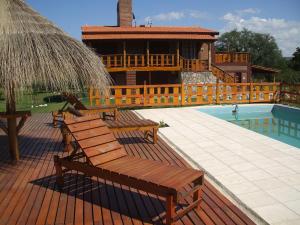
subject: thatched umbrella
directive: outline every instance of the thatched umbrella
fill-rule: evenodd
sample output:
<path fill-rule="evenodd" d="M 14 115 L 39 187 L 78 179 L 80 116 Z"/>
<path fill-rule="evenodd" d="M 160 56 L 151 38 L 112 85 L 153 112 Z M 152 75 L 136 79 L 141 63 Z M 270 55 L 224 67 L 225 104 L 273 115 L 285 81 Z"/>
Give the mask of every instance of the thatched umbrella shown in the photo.
<path fill-rule="evenodd" d="M 91 86 L 100 90 L 102 94 L 107 92 L 107 88 L 109 85 L 109 79 L 106 71 L 98 56 L 93 53 L 90 49 L 80 42 L 70 37 L 52 23 L 31 8 L 23 0 L 0 0 L 0 87 L 4 90 L 7 106 L 8 123 L 7 132 L 9 137 L 10 151 L 14 159 L 19 159 L 17 136 L 17 132 L 16 107 L 16 98 L 21 95 L 24 90 L 31 90 L 32 86 L 37 86 L 45 88 L 49 90 L 58 91 L 78 90 L 87 87 Z"/>

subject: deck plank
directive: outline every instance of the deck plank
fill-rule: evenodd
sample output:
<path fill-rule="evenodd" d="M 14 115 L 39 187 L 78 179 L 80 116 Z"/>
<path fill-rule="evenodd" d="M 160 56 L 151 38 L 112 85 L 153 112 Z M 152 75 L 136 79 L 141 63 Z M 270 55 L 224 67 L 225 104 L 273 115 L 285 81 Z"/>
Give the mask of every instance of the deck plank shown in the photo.
<path fill-rule="evenodd" d="M 61 156 L 68 154 L 64 152 L 59 129 L 51 127 L 51 114 L 35 114 L 28 121 L 22 130 L 20 139 L 21 161 L 14 165 L 10 163 L 7 151 L 0 149 L 0 224 L 106 224 L 127 224 L 131 225 L 158 224 L 164 222 L 165 202 L 160 197 L 119 184 L 93 177 L 87 177 L 75 171 L 69 172 L 65 177 L 65 187 L 60 191 L 55 184 L 55 171 L 53 163 L 53 156 L 57 154 Z M 192 211 L 178 221 L 176 225 L 221 224 L 255 224 L 247 216 L 206 180 L 203 190 L 203 200 L 200 211 Z M 118 140 L 125 148 L 126 152 L 130 155 L 137 157 L 159 161 L 182 167 L 190 167 L 187 162 L 174 151 L 160 138 L 155 145 L 143 139 L 143 132 L 131 132 L 114 133 Z M 121 111 L 119 121 L 134 120 L 138 117 L 129 111 Z M 7 141 L 4 133 L 0 133 L 0 145 L 7 149 Z M 192 201 L 190 196 L 185 203 Z M 192 187 L 186 187 L 187 191 Z"/>

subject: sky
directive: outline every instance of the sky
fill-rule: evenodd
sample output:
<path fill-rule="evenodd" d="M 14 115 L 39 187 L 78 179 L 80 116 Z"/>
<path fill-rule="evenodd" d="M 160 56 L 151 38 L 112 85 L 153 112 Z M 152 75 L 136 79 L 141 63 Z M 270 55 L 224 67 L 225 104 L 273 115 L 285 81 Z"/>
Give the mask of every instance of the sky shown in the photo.
<path fill-rule="evenodd" d="M 150 20 L 153 26 L 161 26 L 165 25 L 174 26 L 198 26 L 218 31 L 222 34 L 235 28 L 239 30 L 246 28 L 252 31 L 270 34 L 275 37 L 276 41 L 284 56 L 291 56 L 296 49 L 296 47 L 300 47 L 300 0 L 147 0 L 133 0 L 133 10 L 138 25 L 147 24 Z M 116 8 L 117 0 L 47 0 L 25 0 L 29 5 L 56 24 L 73 37 L 80 40 L 81 36 L 80 26 L 84 25 L 116 25 L 117 21 Z"/>

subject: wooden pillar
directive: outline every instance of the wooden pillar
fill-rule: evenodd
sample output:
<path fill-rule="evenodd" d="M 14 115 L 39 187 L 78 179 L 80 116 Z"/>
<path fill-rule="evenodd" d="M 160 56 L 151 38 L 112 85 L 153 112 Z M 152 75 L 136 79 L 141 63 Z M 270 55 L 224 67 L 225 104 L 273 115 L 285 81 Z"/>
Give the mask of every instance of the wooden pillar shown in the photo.
<path fill-rule="evenodd" d="M 211 48 L 212 44 L 210 43 L 209 42 L 208 49 L 208 65 L 209 69 L 208 67 L 209 71 L 211 71 L 211 65 L 212 59 Z"/>
<path fill-rule="evenodd" d="M 18 142 L 17 131 L 17 122 L 16 117 L 9 117 L 7 123 L 8 121 L 7 127 L 8 125 L 8 129 L 9 147 L 10 153 L 12 160 L 18 160 L 20 159 Z M 14 89 L 15 88 L 11 87 L 10 93 L 10 97 L 11 98 L 7 99 L 6 110 L 8 115 L 12 115 L 16 113 L 16 106 Z"/>
<path fill-rule="evenodd" d="M 150 53 L 149 46 L 149 42 L 147 39 L 147 65 L 149 68 L 150 64 Z"/>
<path fill-rule="evenodd" d="M 216 104 L 219 104 L 219 79 L 217 79 L 216 84 Z"/>
<path fill-rule="evenodd" d="M 166 202 L 166 224 L 168 225 L 172 225 L 174 224 L 173 219 L 175 215 L 176 211 L 175 210 L 174 198 L 171 194 L 170 196 L 167 197 Z"/>
<path fill-rule="evenodd" d="M 183 81 L 181 84 L 181 105 L 184 106 L 185 104 L 185 88 L 184 90 L 185 87 Z"/>
<path fill-rule="evenodd" d="M 252 103 L 253 97 L 253 85 L 252 80 L 250 84 L 249 98 L 250 103 Z"/>
<path fill-rule="evenodd" d="M 179 68 L 180 64 L 180 51 L 179 46 L 179 42 L 178 40 L 176 44 L 176 49 L 177 61 L 177 65 Z"/>
<path fill-rule="evenodd" d="M 126 43 L 127 42 L 123 41 L 123 67 L 128 67 L 126 66 L 127 64 L 127 60 L 126 59 L 127 55 L 126 48 Z"/>

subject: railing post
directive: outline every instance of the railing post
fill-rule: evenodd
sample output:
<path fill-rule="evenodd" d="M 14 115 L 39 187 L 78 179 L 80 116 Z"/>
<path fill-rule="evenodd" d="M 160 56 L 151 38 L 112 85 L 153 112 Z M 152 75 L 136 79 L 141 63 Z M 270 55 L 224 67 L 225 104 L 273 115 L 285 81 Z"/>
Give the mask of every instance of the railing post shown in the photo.
<path fill-rule="evenodd" d="M 181 88 L 181 105 L 184 106 L 185 104 L 185 95 L 184 84 L 182 81 Z"/>
<path fill-rule="evenodd" d="M 249 103 L 252 103 L 253 97 L 253 84 L 251 81 L 250 86 L 250 90 L 249 99 Z"/>
<path fill-rule="evenodd" d="M 216 84 L 216 104 L 219 104 L 219 79 L 217 79 Z"/>
<path fill-rule="evenodd" d="M 146 106 L 146 102 L 147 90 L 146 81 L 144 81 L 143 94 L 144 98 L 143 105 Z"/>
<path fill-rule="evenodd" d="M 89 89 L 89 98 L 90 106 L 94 105 L 92 104 L 93 100 L 93 94 L 94 90 L 91 86 Z"/>

